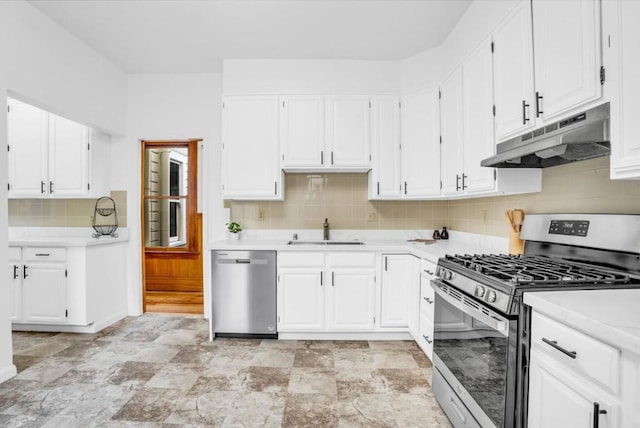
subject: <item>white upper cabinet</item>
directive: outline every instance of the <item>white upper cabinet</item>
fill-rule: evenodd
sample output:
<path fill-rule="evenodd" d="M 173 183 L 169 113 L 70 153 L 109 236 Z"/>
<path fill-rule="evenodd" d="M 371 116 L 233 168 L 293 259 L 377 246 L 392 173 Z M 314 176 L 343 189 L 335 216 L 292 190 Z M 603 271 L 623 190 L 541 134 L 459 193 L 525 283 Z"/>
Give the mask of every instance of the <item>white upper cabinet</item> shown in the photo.
<path fill-rule="evenodd" d="M 441 89 L 442 96 L 440 101 L 441 111 L 441 124 L 442 146 L 441 151 L 442 161 L 441 165 L 442 169 L 441 174 L 443 195 L 454 195 L 464 189 L 463 176 L 463 110 L 462 87 L 462 68 L 457 68 L 445 82 L 443 82 Z"/>
<path fill-rule="evenodd" d="M 279 200 L 283 198 L 282 179 L 278 156 L 279 129 L 278 118 L 278 96 L 235 96 L 225 98 L 223 104 L 222 142 L 223 146 L 222 168 L 223 176 L 223 198 L 230 199 Z"/>
<path fill-rule="evenodd" d="M 533 50 L 531 12 L 531 1 L 521 1 L 513 11 L 497 28 L 493 33 L 494 49 L 493 55 L 494 89 L 496 110 L 495 121 L 496 140 L 503 140 L 509 137 L 522 133 L 535 125 L 533 106 L 534 85 L 533 74 Z"/>
<path fill-rule="evenodd" d="M 439 93 L 438 87 L 432 87 L 402 97 L 401 108 L 401 144 L 402 195 L 406 198 L 425 198 L 436 197 L 440 195 L 440 122 Z"/>
<path fill-rule="evenodd" d="M 398 199 L 401 195 L 400 131 L 400 101 L 398 97 L 392 96 L 372 98 L 371 120 L 372 124 L 372 168 L 369 174 L 369 193 L 370 199 L 383 199 L 387 198 Z"/>
<path fill-rule="evenodd" d="M 370 169 L 370 101 L 368 96 L 339 96 L 297 95 L 295 96 L 281 96 L 280 101 L 281 114 L 280 119 L 280 165 L 284 170 L 293 172 L 314 171 L 345 171 L 364 172 Z"/>
<path fill-rule="evenodd" d="M 536 0 L 533 3 L 533 23 L 536 97 L 534 112 L 545 120 L 555 118 L 560 114 L 601 97 L 600 68 L 601 64 L 600 41 L 600 0 L 556 0 L 552 1 Z"/>
<path fill-rule="evenodd" d="M 89 129 L 85 126 L 56 115 L 50 115 L 50 147 L 51 153 L 49 157 L 49 192 L 58 196 L 72 196 L 89 193 Z"/>
<path fill-rule="evenodd" d="M 324 98 L 320 96 L 286 96 L 281 98 L 280 130 L 281 164 L 282 168 L 295 167 L 325 167 L 324 138 Z"/>
<path fill-rule="evenodd" d="M 463 111 L 463 152 L 462 189 L 468 193 L 483 192 L 495 189 L 495 177 L 493 168 L 482 167 L 479 162 L 495 154 L 493 104 L 493 98 L 491 40 L 487 39 L 480 45 L 462 65 Z"/>
<path fill-rule="evenodd" d="M 47 195 L 48 176 L 47 171 L 48 164 L 49 114 L 45 111 L 24 103 L 9 99 L 8 128 L 8 161 L 9 197 L 29 197 Z"/>
<path fill-rule="evenodd" d="M 90 168 L 90 131 L 88 127 L 21 102 L 10 99 L 8 118 L 8 151 L 9 197 L 15 198 L 24 197 L 87 197 L 96 195 L 91 191 Z M 98 161 L 104 162 L 105 158 Z"/>
<path fill-rule="evenodd" d="M 494 70 L 496 117 L 496 141 L 502 141 L 526 132 L 530 128 L 540 126 L 559 119 L 561 115 L 581 109 L 600 98 L 602 94 L 600 78 L 601 58 L 601 49 L 599 0 L 536 0 L 530 1 L 522 0 L 494 32 Z"/>
<path fill-rule="evenodd" d="M 326 98 L 326 145 L 329 157 L 327 166 L 334 167 L 357 168 L 369 169 L 370 165 L 370 101 L 368 96 L 334 96 Z"/>
<path fill-rule="evenodd" d="M 611 103 L 610 107 L 611 125 L 611 177 L 623 179 L 640 178 L 640 129 L 637 125 L 637 121 L 640 116 L 640 106 L 637 101 L 640 97 L 640 55 L 640 27 L 638 23 L 640 19 L 640 2 L 630 1 L 605 1 L 603 5 L 603 35 L 609 42 L 604 50 L 604 58 L 607 65 L 607 81 L 613 85 L 610 94 Z"/>

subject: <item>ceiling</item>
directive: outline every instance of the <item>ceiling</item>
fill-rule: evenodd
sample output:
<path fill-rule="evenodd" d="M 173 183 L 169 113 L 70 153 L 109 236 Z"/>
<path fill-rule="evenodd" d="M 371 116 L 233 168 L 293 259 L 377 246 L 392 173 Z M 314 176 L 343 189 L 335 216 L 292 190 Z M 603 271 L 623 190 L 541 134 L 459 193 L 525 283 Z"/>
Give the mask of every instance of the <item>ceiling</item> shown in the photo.
<path fill-rule="evenodd" d="M 393 60 L 402 59 L 441 44 L 473 0 L 199 0 L 29 0 L 32 5 L 128 73 L 221 73 L 223 59 L 271 58 L 276 59 L 326 59 Z"/>

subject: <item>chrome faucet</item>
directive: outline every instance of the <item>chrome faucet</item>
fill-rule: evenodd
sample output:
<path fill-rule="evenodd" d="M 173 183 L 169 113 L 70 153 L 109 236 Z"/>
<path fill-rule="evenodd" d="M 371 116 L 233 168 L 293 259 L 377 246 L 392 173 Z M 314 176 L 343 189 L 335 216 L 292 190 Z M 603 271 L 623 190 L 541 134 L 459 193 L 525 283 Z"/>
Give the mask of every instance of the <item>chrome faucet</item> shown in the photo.
<path fill-rule="evenodd" d="M 328 220 L 326 217 L 323 226 L 323 240 L 329 240 L 329 225 Z"/>

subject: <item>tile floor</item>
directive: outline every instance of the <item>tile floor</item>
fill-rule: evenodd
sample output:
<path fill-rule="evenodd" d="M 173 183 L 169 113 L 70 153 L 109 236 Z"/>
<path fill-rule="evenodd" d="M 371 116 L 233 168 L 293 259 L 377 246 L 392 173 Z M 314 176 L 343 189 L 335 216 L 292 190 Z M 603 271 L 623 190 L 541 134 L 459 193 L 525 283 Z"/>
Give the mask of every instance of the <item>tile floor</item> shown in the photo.
<path fill-rule="evenodd" d="M 208 340 L 207 323 L 202 318 L 145 315 L 125 319 L 97 334 L 31 333 L 13 333 L 14 360 L 19 372 L 16 377 L 0 385 L 0 426 L 5 427 L 221 427 L 451 427 L 430 390 L 431 364 L 412 341 L 292 341 L 229 339 Z"/>

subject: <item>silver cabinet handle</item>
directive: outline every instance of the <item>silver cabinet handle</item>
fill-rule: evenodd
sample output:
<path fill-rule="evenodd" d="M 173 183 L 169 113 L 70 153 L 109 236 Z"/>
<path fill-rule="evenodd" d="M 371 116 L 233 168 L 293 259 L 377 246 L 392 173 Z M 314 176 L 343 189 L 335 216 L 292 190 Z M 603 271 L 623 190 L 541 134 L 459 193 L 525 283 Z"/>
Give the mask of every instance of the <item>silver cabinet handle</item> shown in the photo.
<path fill-rule="evenodd" d="M 422 270 L 429 275 L 433 275 L 434 273 L 428 270 L 424 269 Z"/>
<path fill-rule="evenodd" d="M 433 340 L 429 340 L 429 337 L 425 335 L 422 335 L 422 336 L 427 343 L 430 344 L 434 341 Z"/>
<path fill-rule="evenodd" d="M 430 298 L 424 297 L 423 298 L 427 303 L 432 304 L 434 303 L 434 301 L 429 299 Z"/>
<path fill-rule="evenodd" d="M 330 285 L 335 286 L 335 272 L 333 272 L 331 273 L 332 279 L 332 284 Z"/>
<path fill-rule="evenodd" d="M 322 288 L 323 284 L 323 273 L 321 270 L 320 275 L 320 285 Z"/>
<path fill-rule="evenodd" d="M 548 339 L 543 337 L 542 340 L 545 343 L 549 345 L 555 349 L 559 351 L 573 359 L 576 359 L 577 355 L 578 354 L 574 351 L 569 351 L 559 345 L 557 341 L 551 340 Z"/>
<path fill-rule="evenodd" d="M 18 271 L 19 267 L 18 265 L 14 265 L 13 268 L 13 279 L 17 279 L 19 276 Z"/>

